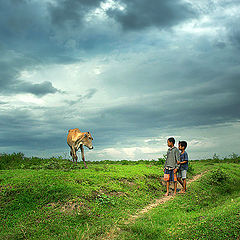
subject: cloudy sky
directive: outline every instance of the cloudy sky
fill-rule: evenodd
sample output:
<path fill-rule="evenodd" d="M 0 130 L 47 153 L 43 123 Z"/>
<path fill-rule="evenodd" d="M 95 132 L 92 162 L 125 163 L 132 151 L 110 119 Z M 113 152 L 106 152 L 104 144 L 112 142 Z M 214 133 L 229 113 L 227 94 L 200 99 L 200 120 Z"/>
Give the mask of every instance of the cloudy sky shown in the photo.
<path fill-rule="evenodd" d="M 67 130 L 78 127 L 82 131 L 90 131 L 94 138 L 94 150 L 86 150 L 86 160 L 117 159 L 157 159 L 167 151 L 166 141 L 171 135 L 178 140 L 185 140 L 189 143 L 188 152 L 191 159 L 211 158 L 215 152 L 222 157 L 234 152 L 239 154 L 240 136 L 240 0 L 203 0 L 199 1 L 189 0 L 184 1 L 176 0 L 66 0 L 0 0 L 0 153 L 23 152 L 27 156 L 69 156 L 69 148 L 66 143 Z"/>

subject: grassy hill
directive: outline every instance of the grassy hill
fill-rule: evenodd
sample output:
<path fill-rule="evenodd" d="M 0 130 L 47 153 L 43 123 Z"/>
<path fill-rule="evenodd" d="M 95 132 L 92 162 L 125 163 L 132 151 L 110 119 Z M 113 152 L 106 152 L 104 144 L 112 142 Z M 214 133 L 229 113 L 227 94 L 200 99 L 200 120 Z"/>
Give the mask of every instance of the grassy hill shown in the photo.
<path fill-rule="evenodd" d="M 216 159 L 197 161 L 192 161 L 188 177 L 190 177 L 203 171 L 209 170 L 203 179 L 191 185 L 187 194 L 178 196 L 169 202 L 149 212 L 135 223 L 124 227 L 123 222 L 130 215 L 164 194 L 165 188 L 162 183 L 162 160 L 156 161 L 140 161 L 136 162 L 122 161 L 114 162 L 110 161 L 96 162 L 88 162 L 88 169 L 83 169 L 83 163 L 75 165 L 71 162 L 60 157 L 47 159 L 35 158 L 27 158 L 21 153 L 15 154 L 2 154 L 0 158 L 0 239 L 97 239 L 104 235 L 114 225 L 122 226 L 117 239 L 198 239 L 202 236 L 210 236 L 210 239 L 233 239 L 239 235 L 239 206 L 240 178 L 239 157 L 235 155 L 223 160 Z"/>

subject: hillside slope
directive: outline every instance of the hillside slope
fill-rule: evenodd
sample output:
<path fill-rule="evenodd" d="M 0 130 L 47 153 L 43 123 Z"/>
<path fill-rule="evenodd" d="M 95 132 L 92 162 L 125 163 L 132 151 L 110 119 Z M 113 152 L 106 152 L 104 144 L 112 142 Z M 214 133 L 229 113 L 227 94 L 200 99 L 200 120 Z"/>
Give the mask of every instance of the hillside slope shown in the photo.
<path fill-rule="evenodd" d="M 72 163 L 61 159 L 53 159 L 41 161 L 41 159 L 36 160 L 33 165 L 28 158 L 25 162 L 18 159 L 16 165 L 12 159 L 10 169 L 6 169 L 7 163 L 2 161 L 2 166 L 5 166 L 5 170 L 0 170 L 0 215 L 1 219 L 0 230 L 0 239 L 97 239 L 105 234 L 114 224 L 120 226 L 128 217 L 163 195 L 165 191 L 165 187 L 162 183 L 162 177 L 163 173 L 161 165 L 156 165 L 151 162 L 147 163 L 130 163 L 124 162 L 115 164 L 97 163 L 89 163 L 89 169 L 81 169 L 81 165 L 77 168 L 72 167 Z M 239 176 L 232 172 L 233 169 L 239 168 L 239 164 L 233 163 L 216 163 L 209 161 L 196 161 L 191 163 L 192 167 L 188 177 L 190 177 L 208 169 L 210 175 L 215 168 L 223 168 L 227 175 L 227 186 L 233 186 L 233 189 L 229 193 L 232 197 L 239 193 L 239 189 L 233 184 L 233 181 L 239 181 Z M 209 197 L 203 200 L 204 204 L 200 206 L 204 209 L 206 202 L 210 201 L 210 204 L 217 195 L 213 190 Z M 185 205 L 179 211 L 184 213 L 188 209 L 195 209 L 197 203 L 194 199 L 193 204 Z M 120 235 L 120 239 L 131 239 L 139 234 L 128 235 L 123 230 Z M 179 195 L 176 199 L 183 202 L 188 200 L 187 196 Z M 196 185 L 196 190 L 190 190 L 189 194 L 195 191 L 201 191 L 202 185 Z M 154 232 L 146 227 L 146 238 Z M 224 185 L 220 185 L 219 189 L 224 188 Z M 148 227 L 148 221 L 143 224 Z M 189 197 L 191 203 L 192 194 Z"/>

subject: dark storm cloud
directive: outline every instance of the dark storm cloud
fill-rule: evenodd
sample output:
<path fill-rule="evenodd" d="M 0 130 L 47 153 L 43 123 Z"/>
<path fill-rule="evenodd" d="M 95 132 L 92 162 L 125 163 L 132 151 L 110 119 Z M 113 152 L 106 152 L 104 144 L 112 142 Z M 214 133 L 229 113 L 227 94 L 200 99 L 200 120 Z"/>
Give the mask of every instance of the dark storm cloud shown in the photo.
<path fill-rule="evenodd" d="M 45 81 L 41 83 L 36 83 L 38 84 L 28 82 L 20 79 L 20 71 L 27 69 L 31 69 L 36 63 L 36 61 L 27 57 L 24 57 L 13 51 L 2 49 L 2 59 L 0 59 L 0 82 L 1 84 L 0 93 L 7 95 L 23 93 L 32 93 L 32 94 L 40 97 L 47 94 L 59 92 L 61 91 L 52 86 L 52 83 L 48 81 Z"/>
<path fill-rule="evenodd" d="M 81 24 L 82 20 L 84 17 L 89 11 L 94 9 L 100 6 L 101 0 L 65 0 L 61 1 L 58 1 L 57 5 L 53 4 L 49 4 L 49 9 L 51 17 L 52 23 L 56 25 L 64 25 L 68 23 L 73 25 L 77 24 Z"/>
<path fill-rule="evenodd" d="M 130 1 L 126 0 L 120 0 L 116 2 L 125 7 L 125 10 L 115 9 L 111 9 L 107 12 L 109 16 L 114 18 L 120 23 L 125 30 L 139 30 L 147 27 L 154 26 L 161 28 L 166 28 L 171 27 L 180 23 L 190 18 L 196 17 L 196 12 L 192 8 L 190 4 L 182 1 L 174 0 L 169 1 L 161 0 L 156 1 L 154 0 L 134 0 Z"/>
<path fill-rule="evenodd" d="M 44 81 L 40 83 L 31 83 L 19 78 L 23 70 L 31 70 L 40 65 L 44 65 L 50 63 L 70 63 L 77 60 L 72 56 L 67 56 L 66 52 L 63 47 L 59 46 L 51 40 L 51 27 L 48 23 L 48 18 L 44 6 L 37 2 L 23 1 L 0 1 L 0 49 L 1 53 L 0 66 L 0 80 L 1 86 L 0 93 L 5 94 L 30 93 L 40 97 L 50 93 L 55 93 L 60 91 L 54 87 L 50 81 Z"/>
<path fill-rule="evenodd" d="M 237 94 L 229 97 L 228 95 L 217 94 L 217 96 L 213 97 L 213 93 L 206 96 L 205 91 L 204 94 L 198 93 L 198 96 L 194 96 L 194 92 L 190 97 L 186 98 L 184 93 L 178 95 L 175 93 L 164 98 L 158 97 L 160 98 L 151 101 L 151 107 L 148 103 L 147 99 L 141 99 L 142 103 L 126 104 L 101 110 L 95 117 L 90 117 L 82 123 L 87 129 L 93 129 L 93 135 L 94 134 L 97 146 L 111 147 L 116 144 L 127 145 L 135 145 L 137 139 L 145 139 L 149 137 L 157 137 L 164 130 L 186 127 L 190 129 L 199 126 L 206 126 L 232 122 L 237 121 L 240 117 L 240 113 L 239 109 L 240 101 Z M 192 101 L 195 97 L 196 101 Z"/>
<path fill-rule="evenodd" d="M 45 108 L 42 108 L 38 115 L 38 118 L 36 118 L 32 115 L 32 111 L 37 112 L 35 111 L 40 109 L 28 108 L 19 108 L 15 109 L 0 111 L 1 115 L 0 122 L 1 126 L 1 135 L 0 137 L 1 147 L 12 147 L 12 151 L 21 151 L 29 149 L 42 150 L 51 149 L 59 147 L 65 147 L 65 143 L 66 131 L 59 123 L 60 114 L 54 119 L 55 123 L 50 121 L 52 119 L 49 114 L 53 115 L 52 109 L 46 112 L 47 116 L 44 114 L 46 110 Z M 59 127 L 54 127 L 56 123 Z"/>
<path fill-rule="evenodd" d="M 89 99 L 93 97 L 93 96 L 97 91 L 97 89 L 93 88 L 91 89 L 89 89 L 85 95 L 83 97 L 87 99 Z"/>
<path fill-rule="evenodd" d="M 196 16 L 196 12 L 192 8 L 190 4 L 182 1 L 173 0 L 171 1 L 138 0 L 128 1 L 124 0 L 114 1 L 125 7 L 124 11 L 117 8 L 107 10 L 107 13 L 109 17 L 113 18 L 122 25 L 124 29 L 132 30 L 136 29 L 140 29 L 151 26 L 155 26 L 163 28 L 171 27 L 185 20 Z M 90 0 L 65 0 L 59 2 L 56 4 L 50 4 L 49 9 L 52 23 L 58 26 L 61 26 L 69 24 L 74 26 L 82 24 L 84 18 L 90 11 L 100 7 L 101 2 L 105 2 L 106 1 Z"/>
<path fill-rule="evenodd" d="M 232 45 L 240 50 L 240 29 L 239 25 L 240 17 L 239 17 L 236 22 L 235 22 L 230 26 L 229 27 L 229 31 L 228 29 L 229 35 L 229 39 Z"/>
<path fill-rule="evenodd" d="M 218 38 L 211 40 L 208 34 L 200 31 L 196 35 L 190 33 L 174 35 L 159 34 L 159 31 L 150 33 L 146 30 L 152 26 L 162 29 L 169 28 L 198 16 L 189 3 L 175 0 L 168 1 L 124 0 L 116 2 L 125 7 L 123 11 L 113 8 L 107 11 L 108 18 L 101 27 L 102 22 L 86 23 L 85 18 L 91 11 L 100 6 L 102 1 L 92 0 L 68 0 L 56 1 L 52 4 L 39 1 L 20 1 L 16 0 L 8 1 L 0 0 L 0 93 L 3 97 L 21 93 L 30 93 L 38 97 L 62 92 L 51 83 L 51 79 L 44 79 L 39 83 L 29 82 L 20 74 L 24 71 L 29 71 L 53 64 L 65 64 L 88 60 L 99 53 L 104 53 L 104 58 L 108 58 L 113 62 L 103 64 L 109 64 L 110 68 L 109 72 L 104 71 L 97 76 L 97 86 L 102 86 L 102 90 L 93 88 L 80 95 L 71 96 L 65 101 L 66 94 L 61 95 L 61 99 L 56 98 L 58 107 L 38 106 L 13 106 L 1 98 L 0 103 L 0 124 L 1 128 L 0 143 L 2 147 L 12 147 L 14 151 L 23 151 L 28 149 L 33 151 L 55 149 L 67 150 L 66 137 L 68 129 L 78 127 L 84 131 L 90 131 L 94 138 L 94 145 L 100 148 L 131 145 L 135 146 L 137 140 L 159 136 L 163 130 L 185 127 L 190 129 L 199 126 L 213 126 L 219 123 L 228 123 L 240 120 L 240 107 L 239 93 L 240 89 L 239 52 L 234 50 L 240 46 L 239 27 L 233 13 L 232 18 L 233 25 L 230 21 L 214 19 L 207 28 L 211 28 L 213 24 L 226 26 L 230 42 L 234 47 L 232 52 L 225 38 Z M 124 56 L 116 68 L 112 67 L 115 58 L 107 54 L 113 50 Z M 144 62 L 133 59 L 136 64 L 126 63 L 131 56 L 131 51 L 140 52 L 137 58 L 144 54 Z M 115 19 L 124 29 L 134 33 L 122 33 L 111 19 Z M 107 101 L 100 106 L 98 99 L 102 92 Z M 147 52 L 150 47 L 155 54 L 149 56 Z M 121 98 L 129 99 L 129 103 L 121 102 Z M 211 20 L 210 14 L 213 8 L 207 12 Z M 86 59 L 81 54 L 83 49 Z M 91 105 L 87 105 L 90 98 Z"/>
<path fill-rule="evenodd" d="M 63 92 L 59 90 L 52 86 L 52 83 L 47 81 L 37 84 L 32 83 L 28 82 L 20 81 L 20 80 L 13 84 L 8 84 L 5 88 L 0 90 L 0 94 L 1 93 L 4 95 L 8 95 L 26 93 L 30 93 L 36 96 L 41 97 L 48 94 L 53 94 L 59 92 Z"/>
<path fill-rule="evenodd" d="M 24 64 L 30 60 L 35 62 L 35 64 L 62 63 L 70 63 L 79 59 L 74 56 L 64 44 L 56 39 L 57 32 L 51 24 L 49 15 L 45 5 L 43 3 L 34 1 L 22 1 L 14 4 L 12 1 L 0 1 L 0 49 L 13 50 L 19 55 L 19 57 Z M 64 39 L 65 43 L 66 39 Z"/>
<path fill-rule="evenodd" d="M 81 103 L 85 100 L 87 100 L 93 97 L 94 95 L 97 91 L 97 89 L 93 88 L 92 89 L 88 89 L 85 94 L 81 95 L 79 95 L 78 94 L 77 99 L 73 100 L 65 100 L 66 103 L 70 105 L 75 105 L 73 104 Z"/>
<path fill-rule="evenodd" d="M 33 1 L 6 1 L 0 0 L 0 48 L 1 52 L 0 71 L 1 93 L 10 94 L 28 92 L 38 96 L 42 96 L 49 93 L 56 93 L 58 90 L 53 86 L 51 82 L 47 81 L 40 83 L 31 83 L 18 79 L 22 70 L 30 70 L 39 65 L 45 65 L 53 63 L 71 63 L 79 60 L 79 57 L 75 57 L 74 49 L 68 48 L 73 45 L 70 43 L 69 36 L 61 25 L 67 26 L 73 32 L 79 32 L 79 36 L 73 35 L 72 44 L 79 48 L 91 49 L 98 45 L 105 46 L 109 41 L 112 42 L 112 36 L 108 40 L 99 32 L 92 30 L 85 33 L 83 39 L 81 37 L 81 24 L 84 17 L 92 10 L 100 6 L 101 1 L 93 0 L 70 0 L 58 1 L 53 4 L 49 4 Z M 176 20 L 181 18 L 182 12 L 188 9 L 185 5 L 176 4 L 176 8 L 179 8 L 179 16 L 170 18 L 170 26 Z M 170 4 L 158 3 L 159 9 L 169 9 L 168 13 L 173 11 L 175 7 Z M 141 13 L 141 9 L 146 4 L 142 2 L 137 4 L 139 13 Z M 128 11 L 132 12 L 131 7 L 131 3 L 128 7 Z M 164 18 L 164 24 L 167 22 L 166 15 Z M 152 14 L 148 11 L 147 16 Z"/>
<path fill-rule="evenodd" d="M 28 82 L 23 79 L 20 79 L 20 75 L 23 70 L 33 70 L 37 67 L 49 64 L 66 64 L 80 61 L 79 57 L 75 57 L 70 48 L 66 48 L 64 44 L 58 42 L 55 36 L 57 33 L 51 23 L 49 14 L 47 10 L 47 6 L 48 5 L 32 1 L 4 1 L 0 0 L 0 49 L 1 53 L 0 66 L 0 80 L 1 86 L 0 93 L 5 94 L 30 93 L 40 97 L 50 93 L 60 92 L 60 90 L 56 89 L 48 79 L 40 83 L 32 83 Z"/>
<path fill-rule="evenodd" d="M 207 13 L 212 16 L 212 25 L 214 22 L 216 26 L 219 26 L 223 28 L 222 32 L 227 32 L 224 40 L 222 34 L 218 34 L 222 39 L 215 45 L 221 48 L 223 48 L 230 43 L 234 48 L 239 49 L 240 49 L 240 29 L 239 25 L 240 17 L 240 2 L 237 0 L 231 0 L 229 1 L 218 1 L 212 2 L 212 4 L 213 8 Z"/>
<path fill-rule="evenodd" d="M 226 47 L 226 43 L 221 41 L 216 41 L 215 44 L 215 46 L 221 49 L 224 49 Z"/>
<path fill-rule="evenodd" d="M 111 69 L 112 73 L 108 77 L 104 77 L 104 85 L 108 85 L 109 91 L 113 95 L 119 95 L 119 89 L 130 97 L 129 103 L 103 109 L 95 116 L 88 119 L 87 125 L 91 128 L 96 130 L 97 137 L 102 139 L 101 144 L 111 145 L 114 142 L 124 144 L 124 142 L 132 140 L 133 145 L 137 138 L 145 136 L 145 137 L 158 136 L 160 132 L 166 129 L 186 127 L 193 128 L 200 126 L 212 126 L 238 121 L 240 118 L 240 100 L 239 96 L 240 86 L 240 73 L 238 52 L 231 48 L 221 49 L 209 47 L 207 51 L 201 46 L 200 50 L 193 54 L 186 49 L 174 54 L 168 53 L 167 58 L 168 62 L 165 66 L 165 55 L 156 53 L 164 59 L 158 62 L 146 63 L 138 59 L 133 67 L 129 64 L 124 65 L 120 68 L 131 66 L 125 75 L 118 66 Z M 134 68 L 134 75 L 131 69 Z"/>
<path fill-rule="evenodd" d="M 68 19 L 79 21 L 81 22 L 81 18 L 89 11 L 93 8 L 98 6 L 101 3 L 97 1 L 58 1 L 57 5 L 53 5 L 35 1 L 6 1 L 0 0 L 0 50 L 1 54 L 0 65 L 0 79 L 1 87 L 0 92 L 6 94 L 13 94 L 27 92 L 31 93 L 37 96 L 42 96 L 49 93 L 59 92 L 48 79 L 41 83 L 30 83 L 19 79 L 20 75 L 23 70 L 31 70 L 38 66 L 42 66 L 50 64 L 65 64 L 82 61 L 82 58 L 76 54 L 76 48 L 94 48 L 98 43 L 94 34 L 90 33 L 90 41 L 87 32 L 84 36 L 84 40 L 81 40 L 81 29 L 78 24 L 74 25 L 69 24 L 70 28 L 70 35 L 66 33 L 64 29 L 56 27 L 57 21 L 59 25 Z M 77 32 L 76 28 L 80 32 L 80 36 L 71 35 L 72 32 Z M 77 46 L 70 44 L 71 40 Z M 102 42 L 108 42 L 103 39 Z M 50 21 L 53 20 L 54 24 Z"/>
<path fill-rule="evenodd" d="M 54 107 L 31 108 L 19 110 L 9 110 L 4 112 L 1 116 L 0 123 L 2 127 L 1 138 L 2 146 L 24 147 L 26 149 L 44 150 L 45 148 L 50 149 L 58 148 L 62 151 L 69 151 L 66 142 L 67 129 L 78 127 L 83 131 L 90 131 L 94 137 L 94 145 L 99 149 L 109 147 L 113 147 L 117 144 L 123 146 L 136 146 L 137 139 L 145 139 L 151 137 L 157 137 L 164 130 L 170 131 L 170 129 L 186 127 L 190 129 L 199 126 L 213 126 L 217 124 L 233 122 L 240 119 L 239 80 L 240 74 L 229 74 L 226 82 L 224 76 L 216 82 L 214 80 L 194 88 L 182 87 L 180 92 L 175 89 L 164 94 L 156 94 L 148 96 L 143 96 L 136 100 L 110 107 L 104 107 L 84 115 L 79 107 L 74 104 L 68 104 L 68 106 Z M 91 98 L 97 89 L 91 89 L 85 94 L 81 94 L 81 98 Z M 33 117 L 31 113 L 38 111 L 38 117 Z M 10 131 L 12 136 L 8 137 Z"/>
<path fill-rule="evenodd" d="M 17 86 L 17 90 L 20 92 L 27 93 L 31 93 L 37 96 L 43 96 L 47 94 L 53 94 L 57 92 L 61 92 L 59 90 L 53 87 L 51 82 L 47 81 L 46 81 L 39 84 L 34 84 L 26 82 L 23 82 Z"/>

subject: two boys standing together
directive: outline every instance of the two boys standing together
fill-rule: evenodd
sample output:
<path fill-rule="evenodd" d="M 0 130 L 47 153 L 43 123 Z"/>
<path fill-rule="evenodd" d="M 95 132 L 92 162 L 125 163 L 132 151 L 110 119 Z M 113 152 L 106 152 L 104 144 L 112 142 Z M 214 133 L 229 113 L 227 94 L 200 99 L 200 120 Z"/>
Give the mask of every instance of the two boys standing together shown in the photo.
<path fill-rule="evenodd" d="M 169 148 L 167 153 L 167 157 L 164 166 L 164 180 L 166 181 L 167 191 L 165 195 L 166 196 L 170 195 L 169 194 L 169 189 L 170 181 L 174 181 L 174 195 L 176 195 L 177 187 L 177 181 L 181 184 L 183 188 L 180 193 L 182 193 L 186 192 L 186 176 L 188 168 L 188 155 L 186 151 L 185 150 L 187 146 L 187 142 L 185 141 L 180 141 L 178 144 L 178 149 L 174 146 L 175 142 L 175 139 L 171 137 L 172 138 L 168 138 L 167 143 Z"/>

